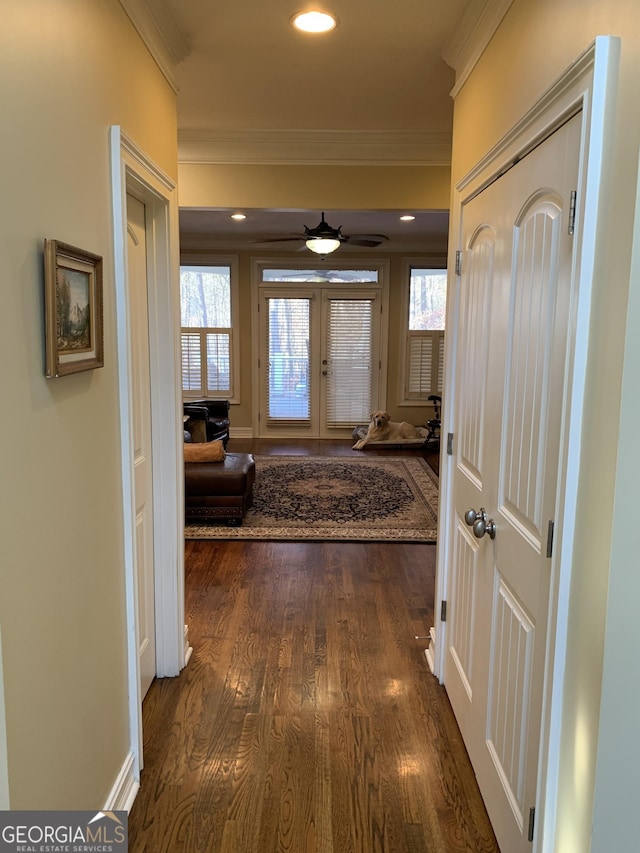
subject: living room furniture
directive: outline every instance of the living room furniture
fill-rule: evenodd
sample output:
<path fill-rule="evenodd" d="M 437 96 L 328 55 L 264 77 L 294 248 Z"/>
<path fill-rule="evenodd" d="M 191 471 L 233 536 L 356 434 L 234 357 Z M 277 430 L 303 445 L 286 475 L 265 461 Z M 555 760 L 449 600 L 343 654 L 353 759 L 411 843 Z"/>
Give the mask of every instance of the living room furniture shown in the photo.
<path fill-rule="evenodd" d="M 230 404 L 228 400 L 197 400 L 183 403 L 184 415 L 189 418 L 185 423 L 185 429 L 190 435 L 192 441 L 210 441 L 221 439 L 226 447 L 229 437 L 230 420 L 229 415 Z"/>
<path fill-rule="evenodd" d="M 245 513 L 252 503 L 255 474 L 255 462 L 252 454 L 240 453 L 227 453 L 222 462 L 185 462 L 184 468 L 185 478 L 185 521 L 193 523 L 223 520 L 232 525 L 240 525 Z"/>

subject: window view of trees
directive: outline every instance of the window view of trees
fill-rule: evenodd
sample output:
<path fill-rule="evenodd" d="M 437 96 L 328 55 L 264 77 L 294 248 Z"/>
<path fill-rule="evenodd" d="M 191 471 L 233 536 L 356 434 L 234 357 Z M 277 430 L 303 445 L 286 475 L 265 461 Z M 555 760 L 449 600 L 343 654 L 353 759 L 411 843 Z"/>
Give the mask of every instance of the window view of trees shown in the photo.
<path fill-rule="evenodd" d="M 216 328 L 229 328 L 231 324 L 231 278 L 229 265 L 221 267 L 182 267 L 180 274 L 181 304 L 181 327 Z"/>
<path fill-rule="evenodd" d="M 411 272 L 409 308 L 409 330 L 445 330 L 445 323 L 447 278 L 446 270 L 432 270 L 413 268 Z"/>

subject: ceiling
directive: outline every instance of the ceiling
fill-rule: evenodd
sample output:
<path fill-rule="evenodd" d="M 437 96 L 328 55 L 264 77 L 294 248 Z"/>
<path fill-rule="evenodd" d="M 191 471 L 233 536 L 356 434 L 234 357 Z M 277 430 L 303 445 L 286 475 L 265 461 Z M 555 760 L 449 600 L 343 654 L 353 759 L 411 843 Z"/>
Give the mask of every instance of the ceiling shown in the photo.
<path fill-rule="evenodd" d="M 358 142 L 391 144 L 395 166 L 406 151 L 424 150 L 426 157 L 449 158 L 451 136 L 453 71 L 442 58 L 473 6 L 484 5 L 478 0 L 333 0 L 314 3 L 292 0 L 153 0 L 154 15 L 174 53 L 177 95 L 180 158 L 189 162 L 191 141 L 197 139 L 200 162 L 209 155 L 209 162 L 222 162 L 220 151 L 267 139 L 270 143 L 286 137 L 288 147 L 317 133 Z M 262 237 L 303 232 L 303 225 L 317 226 L 322 211 L 244 210 L 248 217 L 242 224 L 231 221 L 227 210 L 181 211 L 181 234 L 204 235 L 212 248 L 242 249 Z M 448 227 L 447 212 L 409 211 L 328 211 L 326 217 L 332 226 L 342 225 L 343 233 L 383 233 L 390 238 L 382 247 L 365 251 L 427 250 L 434 241 L 440 242 Z M 294 13 L 311 8 L 327 10 L 338 16 L 338 27 L 331 33 L 316 37 L 297 32 L 289 22 Z M 414 223 L 399 222 L 401 212 L 416 214 Z M 282 244 L 282 250 L 296 248 L 295 244 Z"/>
<path fill-rule="evenodd" d="M 266 242 L 272 239 L 304 233 L 304 225 L 312 228 L 318 225 L 323 212 L 329 225 L 335 228 L 340 227 L 343 235 L 373 235 L 382 234 L 389 238 L 373 249 L 344 244 L 339 248 L 340 253 L 386 254 L 390 251 L 442 256 L 442 248 L 446 247 L 448 228 L 448 211 L 412 211 L 416 218 L 410 222 L 401 222 L 400 217 L 406 211 L 329 211 L 242 209 L 248 218 L 240 223 L 231 219 L 234 209 L 180 209 L 181 244 L 183 251 L 209 249 L 239 251 L 243 250 L 292 252 L 299 250 L 307 255 L 311 254 L 301 239 L 288 242 Z"/>

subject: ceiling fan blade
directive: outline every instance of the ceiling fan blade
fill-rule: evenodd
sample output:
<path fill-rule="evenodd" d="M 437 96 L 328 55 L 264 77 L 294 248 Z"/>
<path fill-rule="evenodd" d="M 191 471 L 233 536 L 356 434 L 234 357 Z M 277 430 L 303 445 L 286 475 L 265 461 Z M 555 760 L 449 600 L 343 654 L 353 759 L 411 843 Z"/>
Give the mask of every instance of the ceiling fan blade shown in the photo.
<path fill-rule="evenodd" d="M 252 241 L 252 244 L 256 245 L 265 243 L 286 242 L 297 242 L 305 240 L 307 238 L 303 235 L 292 235 L 287 237 L 273 238 L 268 238 L 260 239 Z"/>
<path fill-rule="evenodd" d="M 359 233 L 355 234 L 349 235 L 349 239 L 355 238 L 358 239 L 375 239 L 381 242 L 389 239 L 387 235 L 372 233 Z"/>
<path fill-rule="evenodd" d="M 383 241 L 383 239 L 374 239 L 351 237 L 346 237 L 345 241 L 350 245 L 354 245 L 368 247 L 375 247 L 380 245 Z"/>

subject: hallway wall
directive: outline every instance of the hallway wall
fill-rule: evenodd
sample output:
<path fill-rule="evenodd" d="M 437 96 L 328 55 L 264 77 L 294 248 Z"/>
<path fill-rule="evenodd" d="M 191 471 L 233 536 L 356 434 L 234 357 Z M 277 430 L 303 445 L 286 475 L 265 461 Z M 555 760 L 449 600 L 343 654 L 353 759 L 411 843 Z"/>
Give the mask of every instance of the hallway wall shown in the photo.
<path fill-rule="evenodd" d="M 175 180 L 177 162 L 175 96 L 116 0 L 3 0 L 0 33 L 0 151 L 0 259 L 3 329 L 0 341 L 3 369 L 0 433 L 0 603 L 10 806 L 15 809 L 97 808 L 104 804 L 129 751 L 127 696 L 122 507 L 108 128 L 117 123 Z M 43 239 L 57 239 L 104 256 L 105 368 L 48 381 L 44 372 Z"/>

